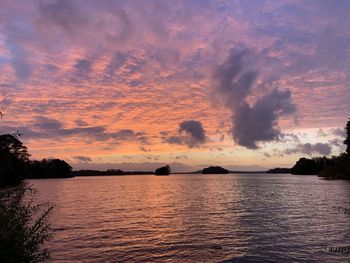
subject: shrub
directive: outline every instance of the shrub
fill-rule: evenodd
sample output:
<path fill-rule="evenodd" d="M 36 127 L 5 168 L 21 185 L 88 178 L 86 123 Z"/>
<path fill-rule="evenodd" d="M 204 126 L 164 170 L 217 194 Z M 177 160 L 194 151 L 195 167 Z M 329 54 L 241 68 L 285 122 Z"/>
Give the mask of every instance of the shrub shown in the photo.
<path fill-rule="evenodd" d="M 161 167 L 155 170 L 155 174 L 158 175 L 169 175 L 171 171 L 170 167 L 168 166 L 170 165 L 165 165 L 167 166 Z"/>
<path fill-rule="evenodd" d="M 50 239 L 52 232 L 48 223 L 47 219 L 53 208 L 53 206 L 48 203 L 44 203 L 36 204 L 34 201 L 36 192 L 30 187 L 19 186 L 14 188 L 2 189 L 0 192 L 0 262 L 41 262 L 49 260 L 49 254 L 46 248 L 43 248 L 44 242 Z"/>

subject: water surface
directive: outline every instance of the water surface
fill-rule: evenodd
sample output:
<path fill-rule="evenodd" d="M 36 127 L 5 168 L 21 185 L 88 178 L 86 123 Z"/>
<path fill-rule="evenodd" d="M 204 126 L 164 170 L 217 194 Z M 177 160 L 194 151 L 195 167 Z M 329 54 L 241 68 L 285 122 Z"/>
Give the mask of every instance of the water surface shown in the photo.
<path fill-rule="evenodd" d="M 350 244 L 350 217 L 331 207 L 340 206 L 350 207 L 350 183 L 345 181 L 329 181 L 319 179 L 315 176 L 272 175 L 262 174 L 237 174 L 235 175 L 203 175 L 139 176 L 83 177 L 64 179 L 28 180 L 39 192 L 41 200 L 50 201 L 56 205 L 51 221 L 53 227 L 56 231 L 53 239 L 48 244 L 54 262 L 349 262 L 350 254 L 330 253 L 324 248 Z"/>

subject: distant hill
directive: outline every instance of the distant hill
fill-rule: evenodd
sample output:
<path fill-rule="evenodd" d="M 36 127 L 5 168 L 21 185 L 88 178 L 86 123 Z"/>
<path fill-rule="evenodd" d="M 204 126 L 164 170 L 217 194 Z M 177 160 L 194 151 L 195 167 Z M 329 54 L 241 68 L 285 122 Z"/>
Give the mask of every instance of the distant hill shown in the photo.
<path fill-rule="evenodd" d="M 202 174 L 228 174 L 229 172 L 228 170 L 219 166 L 212 166 L 205 168 L 202 170 Z"/>
<path fill-rule="evenodd" d="M 171 171 L 170 167 L 168 166 L 170 165 L 166 165 L 166 166 L 158 168 L 155 170 L 155 174 L 159 176 L 164 175 L 169 175 Z"/>

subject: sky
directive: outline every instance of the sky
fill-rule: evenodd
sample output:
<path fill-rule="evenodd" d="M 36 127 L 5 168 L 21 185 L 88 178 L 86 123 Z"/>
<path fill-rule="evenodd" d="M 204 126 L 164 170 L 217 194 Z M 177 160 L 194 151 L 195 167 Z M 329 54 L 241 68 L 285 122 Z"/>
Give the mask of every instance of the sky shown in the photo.
<path fill-rule="evenodd" d="M 215 1 L 197 0 L 151 1 L 52 0 L 48 1 L 28 0 L 17 1 L 1 0 L 0 5 L 0 111 L 5 115 L 0 121 L 0 133 L 19 132 L 33 159 L 60 158 L 70 163 L 74 169 L 102 169 L 151 170 L 168 163 L 174 171 L 190 171 L 213 165 L 239 170 L 256 170 L 275 167 L 291 167 L 300 157 L 331 156 L 343 152 L 344 128 L 350 114 L 350 0 L 305 0 L 283 1 L 245 0 Z"/>

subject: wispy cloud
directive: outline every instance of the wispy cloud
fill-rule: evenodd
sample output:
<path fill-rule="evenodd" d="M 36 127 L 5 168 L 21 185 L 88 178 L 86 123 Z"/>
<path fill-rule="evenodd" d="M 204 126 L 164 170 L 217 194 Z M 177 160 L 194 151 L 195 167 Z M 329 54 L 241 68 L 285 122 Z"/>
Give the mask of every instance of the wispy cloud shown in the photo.
<path fill-rule="evenodd" d="M 92 161 L 92 159 L 90 157 L 86 156 L 73 156 L 72 158 L 76 160 L 77 161 L 84 163 L 91 163 Z"/>

